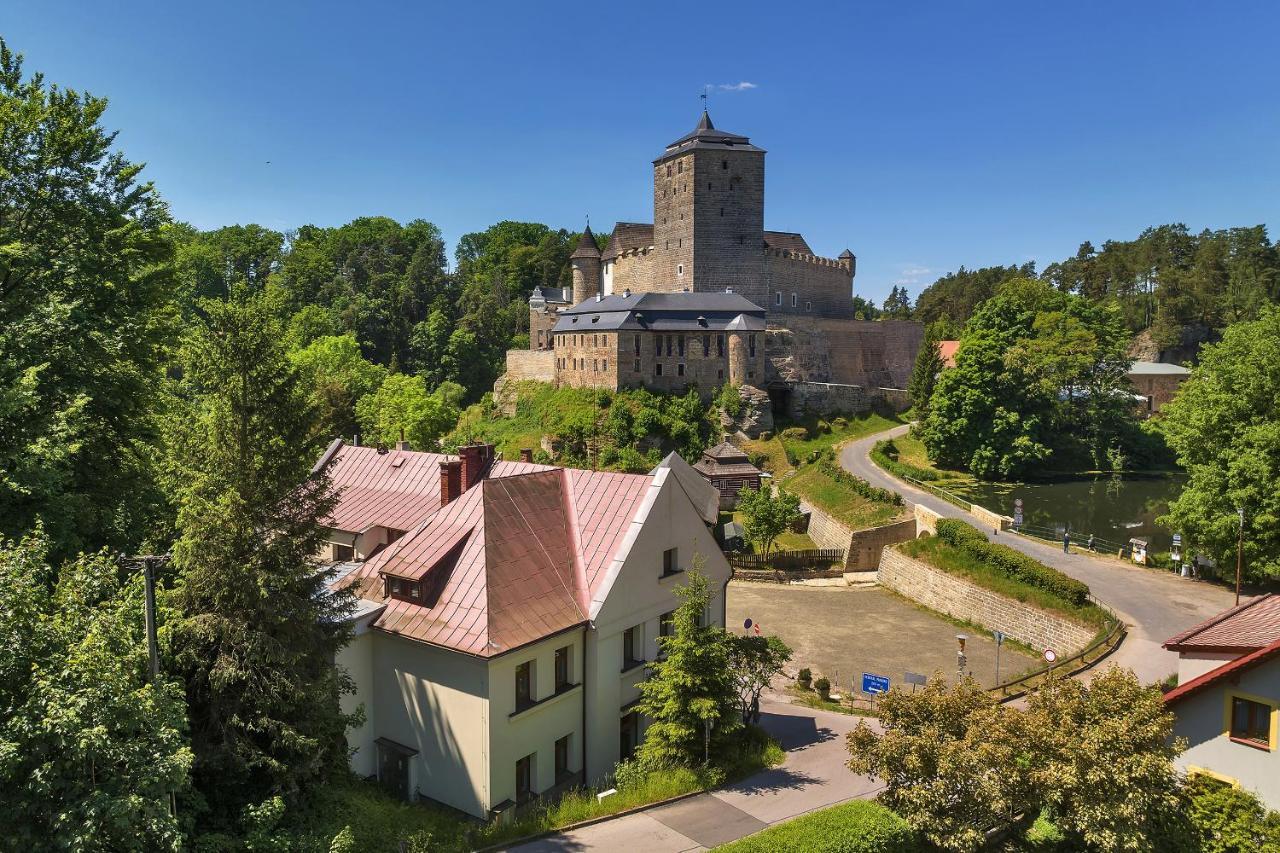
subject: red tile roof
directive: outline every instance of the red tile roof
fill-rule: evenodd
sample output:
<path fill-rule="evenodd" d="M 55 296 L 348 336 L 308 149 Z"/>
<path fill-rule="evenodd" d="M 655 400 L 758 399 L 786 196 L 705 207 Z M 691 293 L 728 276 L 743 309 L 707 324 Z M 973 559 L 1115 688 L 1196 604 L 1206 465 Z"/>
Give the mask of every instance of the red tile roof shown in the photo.
<path fill-rule="evenodd" d="M 938 342 L 939 353 L 945 368 L 950 368 L 955 367 L 955 360 L 960 344 L 959 340 L 944 340 Z"/>
<path fill-rule="evenodd" d="M 1172 704 L 1206 689 L 1227 679 L 1237 676 L 1244 671 L 1280 656 L 1280 638 L 1273 642 L 1252 652 L 1207 672 L 1175 688 L 1163 697 L 1166 704 Z"/>
<path fill-rule="evenodd" d="M 1280 595 L 1267 593 L 1220 613 L 1167 641 L 1163 647 L 1175 651 L 1250 652 L 1264 647 L 1280 639 Z"/>
<path fill-rule="evenodd" d="M 496 461 L 484 480 L 445 507 L 439 507 L 438 472 L 434 488 L 421 483 L 437 505 L 402 537 L 342 579 L 343 585 L 355 585 L 361 596 L 386 605 L 372 624 L 373 628 L 480 656 L 493 656 L 589 620 L 593 597 L 609 581 L 611 564 L 624 555 L 624 542 L 658 477 L 582 470 Z M 385 597 L 379 573 L 423 582 L 424 592 L 421 603 Z M 344 492 L 335 515 L 351 516 L 341 506 L 347 499 Z"/>

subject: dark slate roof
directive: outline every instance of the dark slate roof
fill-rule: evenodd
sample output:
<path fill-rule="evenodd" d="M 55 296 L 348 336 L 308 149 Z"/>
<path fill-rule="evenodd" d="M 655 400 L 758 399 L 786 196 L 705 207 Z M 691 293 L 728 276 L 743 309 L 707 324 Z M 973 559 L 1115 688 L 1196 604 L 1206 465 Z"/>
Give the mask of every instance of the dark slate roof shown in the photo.
<path fill-rule="evenodd" d="M 849 249 L 845 249 L 838 257 L 840 259 L 854 258 L 856 257 Z"/>
<path fill-rule="evenodd" d="M 731 443 L 726 441 L 709 448 L 704 451 L 704 456 L 721 461 L 745 461 L 749 458 L 745 452 Z"/>
<path fill-rule="evenodd" d="M 575 251 L 571 254 L 570 258 L 589 257 L 600 257 L 600 251 L 589 225 L 588 224 L 582 234 Z"/>
<path fill-rule="evenodd" d="M 715 331 L 736 330 L 763 331 L 766 327 L 764 310 L 740 295 L 731 293 L 680 293 L 613 294 L 599 299 L 591 298 L 559 312 L 553 332 L 585 332 L 622 329 L 657 331 Z"/>
<path fill-rule="evenodd" d="M 530 298 L 530 302 L 540 299 L 545 303 L 558 304 L 568 304 L 570 299 L 566 297 L 566 289 L 555 287 L 547 287 L 538 285 L 533 288 Z"/>
<path fill-rule="evenodd" d="M 769 231 L 763 231 L 765 245 L 769 248 L 788 250 L 804 254 L 813 255 L 814 253 L 800 233 Z"/>
<path fill-rule="evenodd" d="M 691 132 L 669 144 L 661 156 L 656 159 L 655 163 L 696 149 L 727 150 L 743 150 L 764 153 L 763 150 L 751 144 L 748 137 L 717 130 L 712 123 L 705 109 L 697 127 Z"/>
<path fill-rule="evenodd" d="M 615 258 L 624 251 L 642 248 L 654 245 L 654 227 L 652 223 L 639 223 L 617 222 L 614 227 L 610 240 L 602 256 L 602 260 L 610 260 Z"/>

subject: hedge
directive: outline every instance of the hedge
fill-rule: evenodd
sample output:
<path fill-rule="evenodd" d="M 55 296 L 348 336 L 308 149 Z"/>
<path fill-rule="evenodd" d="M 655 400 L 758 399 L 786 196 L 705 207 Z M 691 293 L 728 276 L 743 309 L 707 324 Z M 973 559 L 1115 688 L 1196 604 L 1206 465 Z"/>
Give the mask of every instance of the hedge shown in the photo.
<path fill-rule="evenodd" d="M 826 458 L 821 458 L 817 464 L 818 469 L 825 475 L 846 486 L 859 495 L 874 502 L 896 505 L 903 505 L 902 496 L 890 490 L 874 486 L 867 481 L 850 473 L 842 468 L 838 467 Z"/>
<path fill-rule="evenodd" d="M 856 800 L 814 812 L 774 826 L 756 834 L 714 849 L 730 853 L 913 853 L 921 849 L 914 833 L 905 820 L 890 810 L 872 801 Z"/>
<path fill-rule="evenodd" d="M 1007 546 L 992 543 L 979 531 L 965 522 L 957 519 L 940 519 L 936 526 L 937 535 L 941 540 L 979 560 L 1004 576 L 1043 590 L 1077 607 L 1087 606 L 1090 591 L 1087 585 L 1037 561 Z"/>
<path fill-rule="evenodd" d="M 901 478 L 908 478 L 923 481 L 932 481 L 940 479 L 939 473 L 933 469 L 923 468 L 899 461 L 897 457 L 897 450 L 892 440 L 882 440 L 875 443 L 870 454 L 871 459 L 880 467 Z"/>

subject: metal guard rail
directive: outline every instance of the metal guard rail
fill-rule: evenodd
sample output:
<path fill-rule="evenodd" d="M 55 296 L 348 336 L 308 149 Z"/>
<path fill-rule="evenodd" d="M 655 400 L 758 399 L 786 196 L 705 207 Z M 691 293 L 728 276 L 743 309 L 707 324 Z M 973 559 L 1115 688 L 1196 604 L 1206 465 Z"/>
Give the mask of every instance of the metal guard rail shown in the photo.
<path fill-rule="evenodd" d="M 1062 670 L 1069 677 L 1087 669 L 1112 652 L 1120 645 L 1127 631 L 1124 624 L 1111 609 L 1090 595 L 1090 601 L 1108 614 L 1109 622 L 1104 633 L 1092 641 L 1086 648 L 1072 656 L 992 687 L 988 692 L 999 693 L 1000 701 L 1011 701 L 1021 697 L 1031 690 L 1030 682 L 1043 677 L 1055 670 Z M 1020 688 L 1011 693 L 1012 688 Z"/>

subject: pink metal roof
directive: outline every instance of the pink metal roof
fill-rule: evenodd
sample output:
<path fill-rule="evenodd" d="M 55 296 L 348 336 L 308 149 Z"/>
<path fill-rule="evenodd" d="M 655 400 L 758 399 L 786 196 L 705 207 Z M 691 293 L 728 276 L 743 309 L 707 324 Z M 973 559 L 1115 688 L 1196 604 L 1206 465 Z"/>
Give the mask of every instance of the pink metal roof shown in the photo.
<path fill-rule="evenodd" d="M 587 621 L 592 594 L 599 589 L 654 479 L 650 476 L 587 471 L 515 462 L 495 462 L 484 480 L 445 507 L 439 507 L 438 454 L 405 454 L 430 457 L 437 470 L 434 486 L 418 481 L 436 505 L 405 535 L 340 581 L 356 585 L 362 597 L 387 605 L 372 627 L 476 655 L 493 656 Z M 424 592 L 420 603 L 384 597 L 380 574 L 422 581 Z M 351 524 L 369 525 L 352 512 L 345 513 Z"/>
<path fill-rule="evenodd" d="M 1262 648 L 1280 639 L 1280 595 L 1267 593 L 1218 614 L 1169 640 L 1164 644 L 1165 648 L 1176 651 L 1232 651 L 1247 652 Z"/>

